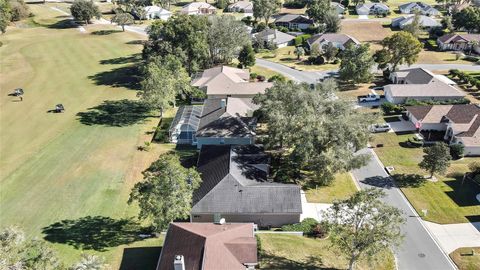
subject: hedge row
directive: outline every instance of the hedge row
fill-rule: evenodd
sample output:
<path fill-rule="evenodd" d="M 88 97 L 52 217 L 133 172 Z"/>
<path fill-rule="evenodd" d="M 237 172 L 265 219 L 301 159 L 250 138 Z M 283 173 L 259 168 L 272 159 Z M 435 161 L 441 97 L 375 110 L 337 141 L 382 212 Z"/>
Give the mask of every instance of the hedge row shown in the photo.
<path fill-rule="evenodd" d="M 463 83 L 468 84 L 472 86 L 475 86 L 479 91 L 480 89 L 480 80 L 473 76 L 457 69 L 451 69 L 449 72 L 449 74 L 451 78 L 460 80 Z"/>

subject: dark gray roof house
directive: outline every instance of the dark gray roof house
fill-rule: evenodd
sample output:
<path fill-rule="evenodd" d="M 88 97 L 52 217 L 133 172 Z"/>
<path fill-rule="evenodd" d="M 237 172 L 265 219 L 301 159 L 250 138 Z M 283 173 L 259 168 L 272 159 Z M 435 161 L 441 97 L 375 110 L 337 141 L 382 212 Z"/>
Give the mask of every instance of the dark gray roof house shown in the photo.
<path fill-rule="evenodd" d="M 276 26 L 281 27 L 279 26 L 285 27 L 291 29 L 299 29 L 304 30 L 308 28 L 310 26 L 314 24 L 314 20 L 311 19 L 303 15 L 293 14 L 286 14 L 282 15 L 279 15 L 276 19 L 274 23 Z"/>
<path fill-rule="evenodd" d="M 276 29 L 272 29 L 268 28 L 264 30 L 253 35 L 254 38 L 265 43 L 271 42 L 275 44 L 278 47 L 283 47 L 288 46 L 295 37 L 295 36 L 284 33 Z"/>
<path fill-rule="evenodd" d="M 262 226 L 279 226 L 299 222 L 302 209 L 300 187 L 292 184 L 284 184 L 271 182 L 268 177 L 269 164 L 269 158 L 263 151 L 263 147 L 258 145 L 243 145 L 239 146 L 225 145 L 205 145 L 201 149 L 197 165 L 198 170 L 202 178 L 202 182 L 199 188 L 194 192 L 191 222 L 218 222 L 222 217 L 228 222 L 252 222 Z"/>

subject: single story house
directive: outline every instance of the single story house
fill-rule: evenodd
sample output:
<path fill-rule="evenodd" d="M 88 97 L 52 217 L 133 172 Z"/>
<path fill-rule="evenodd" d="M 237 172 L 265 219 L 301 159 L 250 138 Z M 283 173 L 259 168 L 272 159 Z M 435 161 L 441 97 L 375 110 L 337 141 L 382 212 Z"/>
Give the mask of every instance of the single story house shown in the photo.
<path fill-rule="evenodd" d="M 156 270 L 202 270 L 219 269 L 244 270 L 253 269 L 258 264 L 257 247 L 257 243 L 254 233 L 254 225 L 250 223 L 171 223 L 167 231 L 157 266 Z"/>
<path fill-rule="evenodd" d="M 147 6 L 143 8 L 145 16 L 145 19 L 160 19 L 165 21 L 169 19 L 171 17 L 172 13 L 169 11 L 158 6 Z"/>
<path fill-rule="evenodd" d="M 310 38 L 307 41 L 308 47 L 311 49 L 314 44 L 318 44 L 320 49 L 325 45 L 329 43 L 331 43 L 340 50 L 344 50 L 346 46 L 348 43 L 352 43 L 356 45 L 360 45 L 360 42 L 354 38 L 346 34 L 334 33 L 327 33 L 323 34 L 318 34 L 314 35 Z"/>
<path fill-rule="evenodd" d="M 361 3 L 356 6 L 356 11 L 358 15 L 371 15 L 369 14 L 376 15 L 387 14 L 390 10 L 388 6 L 382 3 Z"/>
<path fill-rule="evenodd" d="M 209 98 L 243 97 L 250 97 L 250 98 L 259 93 L 264 93 L 264 90 L 274 85 L 268 82 L 249 82 L 250 76 L 250 72 L 246 69 L 242 69 L 225 66 L 218 66 L 203 71 L 203 72 L 196 74 L 192 81 L 192 86 L 198 87 L 206 93 Z"/>
<path fill-rule="evenodd" d="M 407 99 L 412 99 L 425 101 L 430 100 L 443 101 L 447 100 L 460 99 L 465 97 L 465 93 L 455 87 L 455 83 L 446 77 L 441 75 L 436 75 L 425 69 L 421 68 L 414 68 L 393 72 L 390 76 L 390 80 L 394 83 L 385 86 L 384 88 L 386 101 L 396 104 L 406 103 Z"/>
<path fill-rule="evenodd" d="M 285 33 L 282 32 L 276 29 L 272 29 L 268 28 L 264 30 L 253 35 L 254 36 L 252 37 L 261 42 L 268 43 L 272 42 L 271 43 L 275 44 L 278 48 L 281 48 L 287 46 L 291 44 L 295 37 L 295 36 Z"/>
<path fill-rule="evenodd" d="M 198 149 L 205 145 L 243 145 L 254 144 L 255 140 L 256 118 L 252 116 L 254 111 L 259 107 L 252 103 L 250 98 L 236 98 L 231 97 L 227 98 L 210 98 L 205 101 L 197 130 L 195 136 L 195 141 Z"/>
<path fill-rule="evenodd" d="M 204 15 L 215 14 L 217 9 L 213 6 L 205 2 L 192 2 L 182 7 L 180 11 L 181 14 L 194 15 Z"/>
<path fill-rule="evenodd" d="M 460 144 L 464 145 L 464 152 L 466 156 L 480 156 L 480 105 L 476 104 L 466 104 L 464 105 L 441 105 L 419 106 L 411 106 L 407 107 L 407 115 L 412 123 L 421 130 L 430 130 L 445 131 L 444 140 L 450 144 Z"/>
<path fill-rule="evenodd" d="M 230 12 L 236 12 L 248 14 L 253 14 L 253 3 L 248 1 L 238 1 L 228 6 L 227 9 Z"/>
<path fill-rule="evenodd" d="M 415 15 L 409 15 L 407 16 L 402 16 L 392 19 L 392 21 L 391 26 L 395 28 L 403 29 L 408 25 L 412 24 L 415 18 Z M 441 23 L 434 19 L 430 17 L 424 15 L 420 15 L 420 19 L 419 22 L 422 28 L 428 28 L 441 27 Z"/>
<path fill-rule="evenodd" d="M 422 2 L 410 2 L 399 6 L 399 9 L 402 14 L 412 14 L 416 12 L 420 12 L 420 14 L 428 16 L 438 16 L 442 14 L 436 9 L 432 7 L 432 6 Z"/>
<path fill-rule="evenodd" d="M 284 14 L 286 15 L 282 15 L 278 16 L 274 22 L 274 24 L 278 27 L 285 27 L 289 29 L 298 29 L 303 30 L 307 29 L 314 24 L 313 20 L 305 16 L 296 14 Z"/>
<path fill-rule="evenodd" d="M 223 218 L 228 222 L 252 222 L 262 227 L 277 227 L 287 224 L 298 223 L 302 212 L 301 191 L 299 186 L 291 184 L 284 184 L 271 182 L 268 177 L 269 165 L 269 157 L 263 151 L 263 147 L 256 145 L 242 145 L 238 146 L 224 145 L 211 145 L 201 147 L 197 165 L 197 169 L 201 175 L 202 179 L 201 186 L 193 193 L 193 206 L 191 212 L 191 222 L 215 222 Z"/>
<path fill-rule="evenodd" d="M 331 7 L 335 9 L 339 15 L 344 14 L 345 14 L 346 9 L 345 6 L 337 2 L 331 2 Z"/>
<path fill-rule="evenodd" d="M 442 36 L 437 39 L 437 43 L 440 50 L 468 51 L 471 49 L 480 54 L 480 45 L 473 46 L 475 45 L 471 44 L 475 42 L 480 42 L 480 34 L 459 34 L 454 33 L 448 34 Z"/>

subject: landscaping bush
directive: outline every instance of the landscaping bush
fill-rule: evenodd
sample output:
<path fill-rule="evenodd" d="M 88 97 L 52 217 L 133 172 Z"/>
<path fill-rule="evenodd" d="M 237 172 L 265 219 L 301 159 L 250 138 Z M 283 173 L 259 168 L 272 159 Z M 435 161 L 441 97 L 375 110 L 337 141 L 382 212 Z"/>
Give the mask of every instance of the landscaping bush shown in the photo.
<path fill-rule="evenodd" d="M 283 75 L 277 74 L 272 76 L 268 79 L 268 82 L 285 82 L 286 80 L 286 79 Z"/>
<path fill-rule="evenodd" d="M 224 0 L 217 0 L 215 4 L 216 7 L 223 10 L 224 9 L 228 6 L 228 1 Z"/>
<path fill-rule="evenodd" d="M 311 218 L 305 218 L 299 223 L 287 225 L 285 225 L 281 227 L 282 231 L 293 231 L 302 232 L 307 235 L 313 235 L 314 230 L 317 225 L 319 224 L 315 219 Z"/>
<path fill-rule="evenodd" d="M 304 35 L 300 35 L 294 38 L 294 43 L 295 47 L 302 46 L 303 46 L 305 42 L 306 44 L 306 40 L 310 38 L 312 36 L 309 34 L 302 34 Z"/>
<path fill-rule="evenodd" d="M 471 101 L 465 98 L 446 100 L 442 101 L 432 100 L 424 100 L 420 101 L 415 99 L 407 98 L 404 105 L 407 106 L 416 106 L 435 105 L 448 105 L 465 104 L 469 104 Z"/>
<path fill-rule="evenodd" d="M 281 26 L 277 28 L 279 29 L 278 30 L 284 33 L 288 32 L 290 30 L 286 27 Z"/>
<path fill-rule="evenodd" d="M 415 137 L 413 137 L 408 139 L 408 144 L 413 147 L 422 147 L 424 144 L 424 142 Z"/>
<path fill-rule="evenodd" d="M 9 2 L 11 10 L 10 15 L 11 13 L 11 21 L 18 21 L 27 18 L 30 14 L 29 8 L 26 3 L 22 0 L 11 0 Z"/>
<path fill-rule="evenodd" d="M 473 161 L 475 162 L 471 162 L 468 166 L 469 170 L 475 175 L 480 175 L 480 162 L 478 161 Z"/>
<path fill-rule="evenodd" d="M 450 69 L 449 71 L 449 75 L 453 78 L 459 77 L 457 76 L 461 73 L 463 73 L 457 69 Z"/>
<path fill-rule="evenodd" d="M 325 63 L 325 59 L 321 56 L 309 56 L 307 60 L 310 64 L 319 65 L 321 65 Z"/>
<path fill-rule="evenodd" d="M 451 155 L 453 159 L 459 159 L 464 157 L 464 145 L 460 144 L 453 144 L 451 145 L 450 146 L 450 155 Z"/>
<path fill-rule="evenodd" d="M 250 78 L 251 80 L 255 79 L 258 75 L 257 73 L 252 73 L 254 72 L 250 73 Z"/>
<path fill-rule="evenodd" d="M 283 5 L 284 7 L 294 9 L 300 9 L 304 8 L 307 4 L 307 1 L 303 0 L 286 0 Z"/>
<path fill-rule="evenodd" d="M 404 109 L 402 106 L 394 104 L 390 102 L 386 102 L 381 105 L 381 109 L 384 115 L 393 115 L 402 113 L 403 109 Z"/>
<path fill-rule="evenodd" d="M 262 82 L 266 80 L 265 76 L 261 75 L 257 75 L 256 79 L 261 82 Z"/>

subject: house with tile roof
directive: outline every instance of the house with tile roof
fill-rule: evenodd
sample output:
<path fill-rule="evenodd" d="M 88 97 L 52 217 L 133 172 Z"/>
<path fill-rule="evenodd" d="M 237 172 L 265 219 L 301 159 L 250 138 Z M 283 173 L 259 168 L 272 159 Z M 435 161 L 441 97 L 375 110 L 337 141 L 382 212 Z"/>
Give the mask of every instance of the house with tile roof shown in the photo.
<path fill-rule="evenodd" d="M 213 6 L 205 2 L 192 2 L 182 7 L 180 11 L 181 14 L 192 15 L 206 15 L 215 14 L 217 9 Z"/>
<path fill-rule="evenodd" d="M 281 48 L 290 45 L 293 41 L 295 37 L 295 36 L 285 33 L 282 32 L 276 29 L 272 29 L 268 28 L 260 32 L 253 34 L 253 39 L 255 39 L 266 44 L 271 43 L 275 44 L 278 48 Z"/>
<path fill-rule="evenodd" d="M 269 82 L 250 82 L 250 72 L 246 69 L 242 69 L 225 66 L 217 66 L 203 71 L 203 72 L 196 74 L 191 83 L 194 86 L 198 87 L 206 93 L 209 98 L 244 97 L 250 97 L 250 98 L 259 93 L 264 93 L 266 88 L 268 88 L 274 85 Z"/>
<path fill-rule="evenodd" d="M 421 130 L 430 130 L 445 131 L 444 140 L 451 144 L 462 144 L 465 148 L 465 156 L 480 156 L 480 105 L 476 104 L 465 104 L 463 105 L 442 105 L 420 106 L 411 106 L 407 107 L 407 115 L 412 123 Z"/>
<path fill-rule="evenodd" d="M 254 223 L 249 223 L 171 223 L 166 233 L 165 240 L 156 269 L 159 270 L 207 270 L 218 269 L 241 270 L 254 269 L 258 263 L 257 248 L 257 243 L 254 234 Z"/>
<path fill-rule="evenodd" d="M 399 9 L 402 14 L 412 14 L 416 12 L 418 12 L 423 15 L 430 16 L 438 16 L 442 14 L 436 9 L 430 5 L 422 2 L 408 2 L 410 3 L 406 3 L 399 6 Z"/>
<path fill-rule="evenodd" d="M 285 27 L 289 29 L 296 29 L 305 30 L 307 29 L 314 24 L 314 20 L 307 17 L 303 15 L 295 14 L 282 14 L 284 15 L 279 15 L 274 22 L 274 24 L 278 27 Z"/>
<path fill-rule="evenodd" d="M 464 98 L 467 95 L 462 91 L 455 87 L 455 82 L 452 81 L 444 76 L 434 74 L 428 70 L 421 68 L 412 68 L 393 72 L 390 76 L 390 80 L 394 83 L 385 86 L 384 89 L 386 101 L 396 104 L 400 104 L 404 103 L 409 99 L 413 99 L 421 101 L 442 101 L 460 99 Z"/>
<path fill-rule="evenodd" d="M 437 44 L 440 50 L 445 51 L 445 50 L 462 51 L 468 51 L 472 50 L 480 54 L 480 34 L 459 34 L 454 33 L 448 34 L 442 36 L 437 39 Z"/>
<path fill-rule="evenodd" d="M 344 50 L 347 45 L 347 44 L 351 43 L 357 45 L 361 44 L 358 40 L 353 37 L 346 34 L 336 33 L 325 33 L 323 34 L 316 34 L 307 40 L 307 44 L 310 50 L 314 45 L 314 44 L 318 44 L 320 49 L 324 47 L 323 46 L 329 43 L 331 43 L 337 48 L 340 50 Z"/>
<path fill-rule="evenodd" d="M 252 222 L 262 227 L 273 226 L 277 227 L 286 224 L 299 223 L 302 210 L 300 187 L 296 185 L 271 182 L 268 176 L 269 168 L 269 157 L 263 151 L 263 147 L 259 145 L 206 145 L 201 148 L 198 160 L 197 169 L 203 179 L 199 188 L 193 193 L 193 204 L 191 212 L 191 222 L 218 222 L 222 217 L 228 222 Z"/>
<path fill-rule="evenodd" d="M 395 28 L 403 29 L 408 25 L 412 24 L 415 18 L 415 15 L 409 15 L 407 16 L 402 16 L 392 19 L 392 21 L 391 26 Z M 419 22 L 420 26 L 425 29 L 427 29 L 441 26 L 441 23 L 434 19 L 425 15 L 420 15 Z"/>

